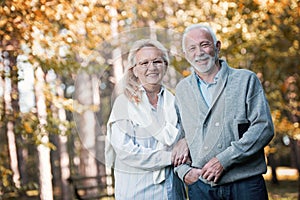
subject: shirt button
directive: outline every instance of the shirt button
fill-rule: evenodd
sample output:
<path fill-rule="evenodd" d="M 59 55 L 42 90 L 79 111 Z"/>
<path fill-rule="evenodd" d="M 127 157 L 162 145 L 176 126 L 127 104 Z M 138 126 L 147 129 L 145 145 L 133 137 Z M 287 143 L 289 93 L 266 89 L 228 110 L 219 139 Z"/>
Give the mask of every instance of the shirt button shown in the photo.
<path fill-rule="evenodd" d="M 205 145 L 204 150 L 208 150 L 208 147 L 206 146 Z"/>
<path fill-rule="evenodd" d="M 217 127 L 221 124 L 218 122 L 216 122 L 215 125 Z"/>

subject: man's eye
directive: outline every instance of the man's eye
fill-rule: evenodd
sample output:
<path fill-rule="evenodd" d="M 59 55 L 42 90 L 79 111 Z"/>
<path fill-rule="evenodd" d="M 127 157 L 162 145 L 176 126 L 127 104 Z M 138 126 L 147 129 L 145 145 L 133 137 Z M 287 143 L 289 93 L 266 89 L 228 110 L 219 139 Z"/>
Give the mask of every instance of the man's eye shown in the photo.
<path fill-rule="evenodd" d="M 157 60 L 153 61 L 153 64 L 158 64 L 158 65 L 163 63 L 163 61 L 161 60 Z"/>
<path fill-rule="evenodd" d="M 211 44 L 207 42 L 204 43 L 203 44 L 202 42 L 201 47 L 206 48 L 210 46 Z"/>

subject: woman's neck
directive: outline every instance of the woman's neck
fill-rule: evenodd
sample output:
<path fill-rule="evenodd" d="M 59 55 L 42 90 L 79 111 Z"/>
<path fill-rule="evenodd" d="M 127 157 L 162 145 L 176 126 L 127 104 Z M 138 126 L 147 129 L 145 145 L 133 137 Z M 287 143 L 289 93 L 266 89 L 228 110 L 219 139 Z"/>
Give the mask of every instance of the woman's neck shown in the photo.
<path fill-rule="evenodd" d="M 145 88 L 146 93 L 149 101 L 151 105 L 155 107 L 155 108 L 157 107 L 158 99 L 158 95 L 161 89 L 161 86 L 157 87 L 147 88 Z"/>
<path fill-rule="evenodd" d="M 144 86 L 144 88 L 146 92 L 147 93 L 152 94 L 156 94 L 156 95 L 160 92 L 161 88 L 161 85 L 147 85 L 147 87 Z"/>

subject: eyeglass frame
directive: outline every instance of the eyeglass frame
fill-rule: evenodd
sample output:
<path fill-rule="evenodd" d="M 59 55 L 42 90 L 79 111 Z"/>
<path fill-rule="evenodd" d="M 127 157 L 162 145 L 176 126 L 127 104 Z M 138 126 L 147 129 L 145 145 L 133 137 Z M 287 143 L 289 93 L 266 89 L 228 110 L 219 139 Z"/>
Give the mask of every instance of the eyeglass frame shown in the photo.
<path fill-rule="evenodd" d="M 153 65 L 151 66 L 157 67 L 161 67 L 165 65 L 163 64 L 167 64 L 167 60 L 166 62 L 163 58 L 156 58 L 152 60 L 145 60 L 138 62 L 140 63 L 135 64 L 134 68 L 136 66 L 138 66 L 144 69 L 148 68 L 150 65 L 151 64 Z M 160 63 L 155 63 L 155 62 L 159 62 Z"/>

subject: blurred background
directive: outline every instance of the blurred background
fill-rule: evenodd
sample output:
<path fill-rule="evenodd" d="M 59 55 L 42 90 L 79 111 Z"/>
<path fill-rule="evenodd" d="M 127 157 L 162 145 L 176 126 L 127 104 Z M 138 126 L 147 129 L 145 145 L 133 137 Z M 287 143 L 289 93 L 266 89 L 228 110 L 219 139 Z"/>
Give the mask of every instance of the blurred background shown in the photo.
<path fill-rule="evenodd" d="M 67 200 L 72 199 L 113 199 L 113 184 L 112 169 L 105 169 L 103 153 L 107 119 L 110 111 L 115 86 L 122 78 L 130 45 L 137 39 L 152 38 L 159 40 L 170 50 L 171 62 L 165 84 L 173 90 L 177 82 L 191 72 L 181 52 L 181 34 L 187 25 L 206 21 L 213 27 L 222 43 L 221 55 L 232 67 L 250 69 L 258 75 L 264 88 L 270 105 L 276 132 L 274 138 L 265 150 L 268 164 L 268 172 L 264 176 L 267 181 L 270 199 L 300 199 L 299 173 L 300 169 L 300 128 L 299 124 L 300 110 L 300 73 L 300 0 L 242 0 L 236 1 L 214 0 L 210 1 L 170 0 L 137 1 L 126 0 L 0 0 L 0 200 L 15 199 Z"/>

